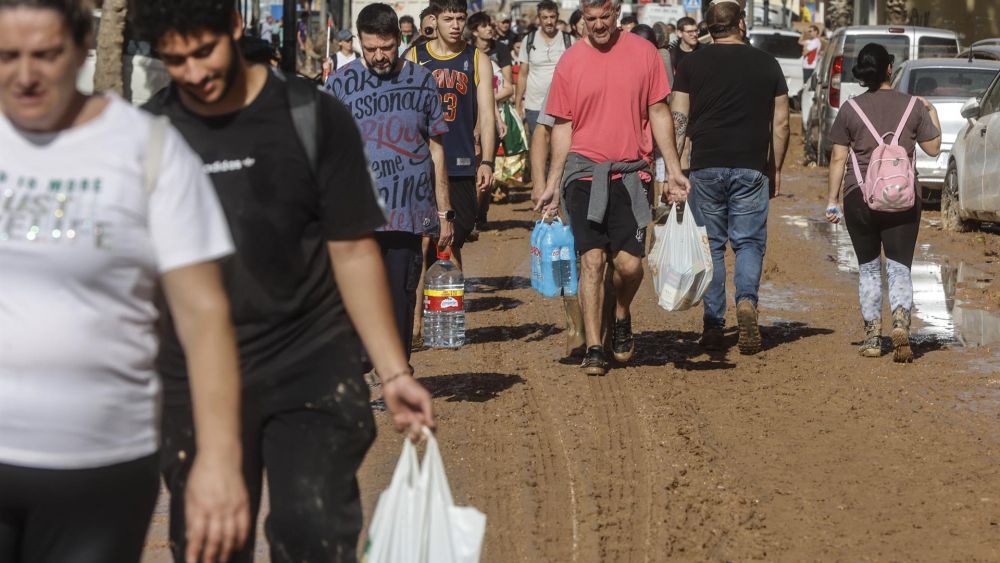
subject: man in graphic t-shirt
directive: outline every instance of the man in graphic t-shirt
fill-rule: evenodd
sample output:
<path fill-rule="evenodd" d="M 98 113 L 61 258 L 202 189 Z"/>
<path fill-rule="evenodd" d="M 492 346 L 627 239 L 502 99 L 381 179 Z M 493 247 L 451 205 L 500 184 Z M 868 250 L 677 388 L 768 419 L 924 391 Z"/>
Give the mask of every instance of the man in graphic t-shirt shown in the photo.
<path fill-rule="evenodd" d="M 270 501 L 267 529 L 273 561 L 352 561 L 362 524 L 360 496 L 355 475 L 374 437 L 375 427 L 360 355 L 364 349 L 381 377 L 384 399 L 398 426 L 432 425 L 429 394 L 414 380 L 396 329 L 383 260 L 373 233 L 387 221 L 373 185 L 361 137 L 350 113 L 337 99 L 309 84 L 245 61 L 235 45 L 242 34 L 243 23 L 233 4 L 200 0 L 145 0 L 133 4 L 138 31 L 157 48 L 173 82 L 147 108 L 168 117 L 204 162 L 230 226 L 237 252 L 221 266 L 239 349 L 242 383 L 243 468 L 251 505 L 251 522 L 256 520 L 266 468 Z M 171 494 L 170 537 L 175 559 L 183 561 L 186 548 L 183 503 L 193 453 L 197 448 L 188 393 L 187 362 L 168 312 L 164 310 L 160 329 L 161 345 L 156 365 L 165 386 L 161 470 Z M 232 560 L 253 560 L 253 526 L 247 544 Z M 308 111 L 309 127 L 301 127 L 303 110 Z"/>
<path fill-rule="evenodd" d="M 670 90 L 663 62 L 652 43 L 616 27 L 620 6 L 612 0 L 588 0 L 581 5 L 589 36 L 565 53 L 555 71 L 546 112 L 557 120 L 551 134 L 552 160 L 548 184 L 537 207 L 553 212 L 559 208 L 561 193 L 582 265 L 579 293 L 588 348 L 581 367 L 587 375 L 604 375 L 608 365 L 601 336 L 605 273 L 609 260 L 614 264 L 615 318 L 612 333 L 612 353 L 619 362 L 627 362 L 634 353 L 630 306 L 642 279 L 646 225 L 652 220 L 648 197 L 654 139 L 665 158 L 673 190 L 685 190 L 687 182 L 680 169 L 667 100 Z"/>
<path fill-rule="evenodd" d="M 820 32 L 818 26 L 812 24 L 806 31 L 804 36 L 800 38 L 799 43 L 802 47 L 803 80 L 805 84 L 809 81 L 817 66 L 820 51 L 822 47 L 822 43 L 819 38 Z"/>
<path fill-rule="evenodd" d="M 367 5 L 358 15 L 357 23 L 363 58 L 350 63 L 329 79 L 327 88 L 347 106 L 362 132 L 375 184 L 388 215 L 388 222 L 375 233 L 388 273 L 397 325 L 403 342 L 409 344 L 413 329 L 416 294 L 423 263 L 422 237 L 438 231 L 437 246 L 446 249 L 452 242 L 454 211 L 450 209 L 445 157 L 441 137 L 448 129 L 443 117 L 435 79 L 425 68 L 399 57 L 400 31 L 395 11 L 385 3 Z"/>
<path fill-rule="evenodd" d="M 769 197 L 780 192 L 781 171 L 788 143 L 788 89 L 780 66 L 773 56 L 744 43 L 745 24 L 739 4 L 731 1 L 715 3 L 708 11 L 707 22 L 715 43 L 687 56 L 676 73 L 672 102 L 679 144 L 684 145 L 684 130 L 692 142 L 690 169 L 691 189 L 689 203 L 698 222 L 706 227 L 713 256 L 713 279 L 704 297 L 704 329 L 700 344 L 708 350 L 722 350 L 726 308 L 726 276 L 725 253 L 727 241 L 736 255 L 734 278 L 740 353 L 755 354 L 761 350 L 761 338 L 757 320 L 758 293 L 765 247 Z M 674 199 L 685 199 L 689 194 L 672 193 Z"/>

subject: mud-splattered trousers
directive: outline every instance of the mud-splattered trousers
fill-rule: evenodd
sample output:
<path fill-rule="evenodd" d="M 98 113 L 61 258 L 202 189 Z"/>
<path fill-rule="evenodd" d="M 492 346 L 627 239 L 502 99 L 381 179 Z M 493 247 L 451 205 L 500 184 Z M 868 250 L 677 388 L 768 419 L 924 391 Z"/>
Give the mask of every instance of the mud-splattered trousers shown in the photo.
<path fill-rule="evenodd" d="M 356 562 L 359 533 L 362 527 L 362 511 L 356 473 L 376 434 L 369 389 L 363 378 L 359 355 L 361 346 L 357 338 L 339 337 L 336 345 L 326 347 L 324 361 L 318 362 L 314 354 L 300 367 L 292 366 L 283 373 L 251 380 L 265 382 L 242 390 L 243 464 L 254 523 L 259 509 L 265 469 L 270 506 L 265 526 L 272 562 Z M 170 542 L 175 561 L 184 561 L 184 488 L 196 450 L 189 393 L 179 389 L 170 389 L 165 402 L 163 421 L 162 471 L 171 495 Z M 253 561 L 254 524 L 247 545 L 230 561 L 245 562 Z M 316 365 L 329 366 L 317 372 Z"/>
<path fill-rule="evenodd" d="M 881 258 L 884 250 L 889 289 L 890 311 L 901 307 L 908 311 L 912 308 L 913 295 L 911 267 L 920 225 L 921 205 L 919 197 L 913 209 L 894 213 L 872 211 L 865 202 L 860 189 L 855 189 L 846 195 L 844 201 L 845 222 L 859 263 L 859 296 L 863 319 L 867 322 L 882 318 L 882 295 Z"/>

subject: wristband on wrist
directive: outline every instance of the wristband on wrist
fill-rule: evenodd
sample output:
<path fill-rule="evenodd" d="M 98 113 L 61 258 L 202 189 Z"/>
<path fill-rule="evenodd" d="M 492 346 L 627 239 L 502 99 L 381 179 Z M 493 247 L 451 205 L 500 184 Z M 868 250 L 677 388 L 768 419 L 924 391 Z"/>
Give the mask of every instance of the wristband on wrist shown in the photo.
<path fill-rule="evenodd" d="M 385 378 L 383 378 L 381 382 L 383 386 L 403 376 L 412 376 L 414 372 L 411 366 L 405 370 L 397 372 Z"/>
<path fill-rule="evenodd" d="M 488 166 L 493 172 L 494 168 L 494 162 L 492 161 L 487 160 L 483 160 L 480 162 L 480 166 L 484 166 L 482 165 Z"/>

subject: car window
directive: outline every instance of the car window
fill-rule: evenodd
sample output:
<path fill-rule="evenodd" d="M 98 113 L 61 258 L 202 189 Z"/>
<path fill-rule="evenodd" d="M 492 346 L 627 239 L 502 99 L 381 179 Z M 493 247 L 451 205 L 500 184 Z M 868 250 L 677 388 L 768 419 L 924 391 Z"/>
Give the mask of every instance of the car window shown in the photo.
<path fill-rule="evenodd" d="M 906 92 L 917 96 L 934 97 L 949 97 L 958 98 L 981 97 L 986 91 L 997 74 L 997 70 L 987 69 L 945 68 L 918 68 L 911 70 L 906 87 Z"/>
<path fill-rule="evenodd" d="M 856 62 L 858 54 L 863 47 L 870 43 L 877 43 L 883 46 L 895 57 L 894 64 L 898 65 L 909 59 L 910 47 L 909 37 L 902 35 L 892 35 L 878 34 L 876 35 L 850 35 L 846 37 L 843 56 L 842 82 L 856 82 L 852 72 Z"/>
<path fill-rule="evenodd" d="M 921 37 L 918 42 L 918 58 L 950 58 L 955 56 L 959 52 L 958 44 L 956 39 L 938 37 Z"/>
<path fill-rule="evenodd" d="M 998 87 L 1000 81 L 994 80 L 994 83 L 990 89 L 983 98 L 980 103 L 980 115 L 983 116 L 1000 111 L 1000 87 Z"/>
<path fill-rule="evenodd" d="M 779 34 L 757 33 L 751 33 L 750 38 L 751 45 L 768 53 L 776 58 L 790 58 L 799 59 L 802 55 L 802 48 L 798 43 L 798 37 Z"/>

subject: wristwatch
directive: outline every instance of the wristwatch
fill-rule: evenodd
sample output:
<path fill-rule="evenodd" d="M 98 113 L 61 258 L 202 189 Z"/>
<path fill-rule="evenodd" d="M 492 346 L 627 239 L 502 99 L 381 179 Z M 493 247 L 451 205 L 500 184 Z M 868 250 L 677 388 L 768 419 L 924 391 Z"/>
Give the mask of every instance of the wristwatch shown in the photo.
<path fill-rule="evenodd" d="M 453 222 L 455 220 L 456 214 L 454 210 L 448 209 L 450 210 L 440 211 L 438 213 L 439 218 L 449 222 Z"/>

